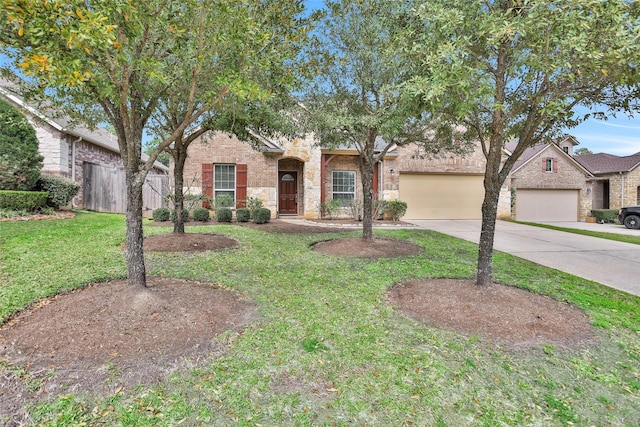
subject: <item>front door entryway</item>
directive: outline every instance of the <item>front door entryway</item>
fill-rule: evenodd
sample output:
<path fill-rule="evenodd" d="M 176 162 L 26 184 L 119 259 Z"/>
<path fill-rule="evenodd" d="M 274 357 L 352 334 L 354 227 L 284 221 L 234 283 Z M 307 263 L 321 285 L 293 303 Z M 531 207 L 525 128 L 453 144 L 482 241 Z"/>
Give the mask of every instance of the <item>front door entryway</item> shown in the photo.
<path fill-rule="evenodd" d="M 298 214 L 297 181 L 297 172 L 279 172 L 279 214 L 291 214 L 295 215 Z"/>

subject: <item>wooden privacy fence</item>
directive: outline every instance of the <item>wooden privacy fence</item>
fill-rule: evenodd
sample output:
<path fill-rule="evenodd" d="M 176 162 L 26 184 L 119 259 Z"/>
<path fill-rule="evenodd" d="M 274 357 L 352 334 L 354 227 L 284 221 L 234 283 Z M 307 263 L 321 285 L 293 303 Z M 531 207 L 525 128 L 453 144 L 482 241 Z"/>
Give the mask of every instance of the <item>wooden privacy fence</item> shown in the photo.
<path fill-rule="evenodd" d="M 83 198 L 83 204 L 85 209 L 101 212 L 126 213 L 126 206 L 127 195 L 124 169 L 115 167 L 84 163 L 83 168 L 84 181 Z M 154 174 L 150 172 L 147 176 L 143 189 L 143 212 L 144 216 L 150 216 L 153 210 L 165 206 L 164 197 L 168 191 L 168 175 Z"/>

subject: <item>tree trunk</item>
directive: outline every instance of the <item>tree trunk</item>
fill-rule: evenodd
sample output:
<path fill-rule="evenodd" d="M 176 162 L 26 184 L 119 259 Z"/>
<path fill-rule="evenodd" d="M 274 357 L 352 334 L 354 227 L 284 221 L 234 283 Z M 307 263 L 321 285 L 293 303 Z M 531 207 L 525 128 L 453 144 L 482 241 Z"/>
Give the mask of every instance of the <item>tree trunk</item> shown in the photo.
<path fill-rule="evenodd" d="M 184 195 L 183 191 L 184 183 L 184 167 L 186 160 L 186 150 L 181 150 L 177 148 L 178 144 L 176 140 L 175 162 L 174 169 L 174 226 L 173 233 L 178 234 L 184 234 L 185 232 L 183 216 L 184 204 Z"/>
<path fill-rule="evenodd" d="M 492 259 L 497 213 L 497 207 L 500 191 L 499 185 L 496 191 L 493 187 L 493 183 L 488 184 L 485 178 L 485 194 L 482 206 L 482 224 L 479 244 L 479 248 L 476 284 L 483 286 L 489 285 L 493 282 L 492 267 Z"/>
<path fill-rule="evenodd" d="M 490 148 L 487 157 L 487 162 L 485 170 L 484 185 L 485 194 L 482 206 L 482 224 L 479 245 L 479 249 L 476 281 L 477 285 L 489 285 L 493 282 L 492 267 L 492 258 L 498 205 L 501 187 L 505 179 L 500 170 L 501 164 L 501 141 L 499 137 L 495 137 L 491 142 Z"/>
<path fill-rule="evenodd" d="M 146 273 L 143 248 L 143 236 L 142 215 L 143 205 L 142 188 L 146 172 L 144 172 L 142 178 L 138 175 L 142 172 L 134 173 L 127 169 L 126 172 L 127 197 L 126 223 L 126 255 L 128 284 L 130 285 L 146 287 Z"/>
<path fill-rule="evenodd" d="M 363 219 L 362 238 L 367 241 L 371 241 L 374 239 L 373 234 L 372 201 L 373 199 L 372 195 L 373 189 L 373 168 L 369 162 L 361 160 L 360 163 L 360 167 L 363 195 Z"/>

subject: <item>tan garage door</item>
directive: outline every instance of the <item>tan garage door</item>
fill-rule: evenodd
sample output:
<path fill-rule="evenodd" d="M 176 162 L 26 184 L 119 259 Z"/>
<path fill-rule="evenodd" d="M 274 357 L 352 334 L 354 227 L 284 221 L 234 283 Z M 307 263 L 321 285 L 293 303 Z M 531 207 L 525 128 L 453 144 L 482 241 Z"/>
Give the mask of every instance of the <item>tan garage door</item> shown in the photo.
<path fill-rule="evenodd" d="M 577 221 L 579 216 L 578 198 L 579 190 L 550 190 L 528 189 L 516 189 L 516 220 L 530 222 L 555 221 Z"/>
<path fill-rule="evenodd" d="M 481 219 L 481 208 L 484 195 L 483 176 L 479 175 L 438 175 L 410 174 L 400 173 L 399 199 L 408 203 L 407 212 L 403 218 L 408 219 Z"/>

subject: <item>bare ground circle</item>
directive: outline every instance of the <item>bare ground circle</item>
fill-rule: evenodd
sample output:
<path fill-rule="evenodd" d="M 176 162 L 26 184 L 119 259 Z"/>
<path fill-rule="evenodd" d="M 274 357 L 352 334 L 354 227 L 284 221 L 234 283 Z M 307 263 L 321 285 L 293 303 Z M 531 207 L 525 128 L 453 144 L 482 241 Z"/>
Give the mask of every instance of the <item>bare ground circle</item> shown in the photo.
<path fill-rule="evenodd" d="M 223 353 L 227 346 L 215 337 L 230 330 L 237 335 L 243 326 L 257 319 L 257 310 L 252 303 L 233 291 L 211 284 L 173 279 L 148 278 L 148 288 L 130 286 L 123 280 L 90 285 L 82 289 L 43 300 L 14 318 L 0 328 L 0 357 L 10 366 L 25 366 L 34 380 L 42 382 L 37 391 L 31 392 L 24 387 L 24 382 L 11 375 L 4 375 L 0 380 L 0 417 L 9 413 L 17 417 L 24 412 L 24 405 L 43 394 L 56 395 L 62 392 L 112 390 L 118 387 L 132 387 L 138 384 L 153 384 L 172 371 L 197 364 L 199 359 L 209 359 Z"/>
<path fill-rule="evenodd" d="M 148 251 L 167 252 L 171 252 L 178 251 L 183 252 L 206 251 L 216 251 L 238 247 L 239 243 L 238 241 L 222 235 L 210 233 L 185 233 L 181 234 L 173 233 L 148 236 L 144 237 L 144 249 Z"/>
<path fill-rule="evenodd" d="M 390 288 L 387 295 L 390 302 L 396 307 L 410 316 L 432 326 L 469 335 L 475 335 L 514 350 L 523 350 L 544 344 L 550 344 L 567 349 L 579 348 L 591 344 L 595 338 L 588 317 L 577 307 L 518 288 L 496 284 L 489 286 L 478 286 L 471 280 L 447 279 L 413 280 Z"/>
<path fill-rule="evenodd" d="M 401 240 L 377 238 L 371 241 L 356 237 L 354 238 L 345 238 L 329 240 L 317 242 L 312 245 L 312 249 L 319 252 L 336 256 L 354 257 L 361 258 L 389 258 L 413 255 L 421 253 L 423 248 L 413 243 Z"/>

